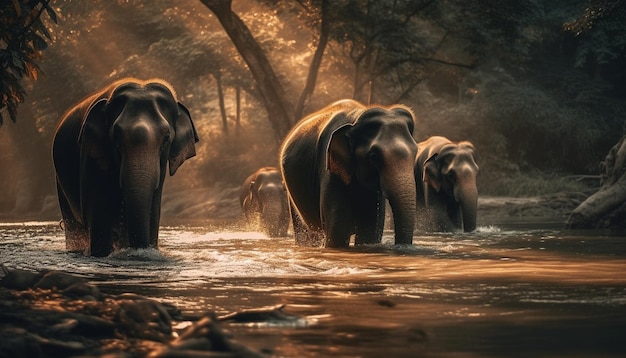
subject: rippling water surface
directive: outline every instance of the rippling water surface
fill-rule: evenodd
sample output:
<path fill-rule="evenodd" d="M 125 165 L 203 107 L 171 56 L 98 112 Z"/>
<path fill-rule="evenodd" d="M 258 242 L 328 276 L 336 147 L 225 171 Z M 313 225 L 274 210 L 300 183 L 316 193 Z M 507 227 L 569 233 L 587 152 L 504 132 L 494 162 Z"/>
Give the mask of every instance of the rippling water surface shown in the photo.
<path fill-rule="evenodd" d="M 175 304 L 185 312 L 199 313 L 214 309 L 219 315 L 246 309 L 284 304 L 286 312 L 303 318 L 289 323 L 226 325 L 237 340 L 268 355 L 290 357 L 337 356 L 354 357 L 405 356 L 462 357 L 541 356 L 547 357 L 578 356 L 626 356 L 626 235 L 601 232 L 566 232 L 558 229 L 500 225 L 481 227 L 473 234 L 416 234 L 412 246 L 397 247 L 392 244 L 392 234 L 387 232 L 382 244 L 341 250 L 299 247 L 289 238 L 270 239 L 260 233 L 190 223 L 161 227 L 160 250 L 123 250 L 105 258 L 91 258 L 66 252 L 63 233 L 57 223 L 46 222 L 0 223 L 0 261 L 10 268 L 62 270 L 83 275 L 109 293 L 133 292 Z"/>

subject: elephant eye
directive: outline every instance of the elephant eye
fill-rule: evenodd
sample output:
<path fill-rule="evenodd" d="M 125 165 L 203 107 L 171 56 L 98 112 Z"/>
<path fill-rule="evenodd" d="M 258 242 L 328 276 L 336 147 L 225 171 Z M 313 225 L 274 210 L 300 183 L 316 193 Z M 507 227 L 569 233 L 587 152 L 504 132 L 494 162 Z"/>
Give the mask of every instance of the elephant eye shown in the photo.
<path fill-rule="evenodd" d="M 446 175 L 451 181 L 455 181 L 457 176 L 456 171 L 454 169 L 450 169 L 446 174 Z"/>
<path fill-rule="evenodd" d="M 373 165 L 377 167 L 381 164 L 382 160 L 382 157 L 380 152 L 378 151 L 380 150 L 373 149 L 368 153 L 367 157 L 369 162 Z"/>

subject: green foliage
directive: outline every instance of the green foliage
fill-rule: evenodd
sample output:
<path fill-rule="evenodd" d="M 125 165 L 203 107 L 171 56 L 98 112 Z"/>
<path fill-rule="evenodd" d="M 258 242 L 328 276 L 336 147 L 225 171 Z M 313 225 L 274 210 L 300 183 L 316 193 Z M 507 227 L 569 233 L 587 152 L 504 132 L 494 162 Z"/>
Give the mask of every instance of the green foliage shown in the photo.
<path fill-rule="evenodd" d="M 51 37 L 41 16 L 45 12 L 49 18 L 56 23 L 57 19 L 55 11 L 49 5 L 49 0 L 19 1 L 13 1 L 3 0 L 0 4 L 0 43 L 6 47 L 0 49 L 0 111 L 6 109 L 12 121 L 16 121 L 18 104 L 23 102 L 26 92 L 20 83 L 24 77 L 36 79 L 41 71 L 36 61 L 40 56 L 41 51 L 45 50 Z M 3 116 L 0 112 L 0 125 L 3 123 Z"/>

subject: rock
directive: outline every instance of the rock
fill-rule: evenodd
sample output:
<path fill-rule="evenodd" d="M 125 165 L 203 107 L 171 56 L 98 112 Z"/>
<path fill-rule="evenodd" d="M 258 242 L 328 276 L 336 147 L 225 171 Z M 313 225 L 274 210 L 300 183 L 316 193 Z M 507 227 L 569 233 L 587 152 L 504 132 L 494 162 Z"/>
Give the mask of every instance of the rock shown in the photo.
<path fill-rule="evenodd" d="M 77 276 L 62 272 L 58 271 L 49 271 L 40 278 L 32 287 L 36 289 L 52 289 L 63 290 L 75 284 L 80 283 L 84 283 L 87 281 L 85 279 Z"/>
<path fill-rule="evenodd" d="M 2 268 L 5 274 L 1 281 L 2 286 L 10 289 L 23 290 L 30 288 L 38 282 L 48 271 L 38 272 L 40 273 L 17 269 L 9 270 L 2 264 Z"/>
<path fill-rule="evenodd" d="M 121 300 L 119 303 L 119 309 L 115 318 L 121 330 L 129 336 L 134 337 L 153 340 L 161 342 L 169 342 L 172 338 L 172 320 L 166 308 L 156 301 L 145 299 L 137 300 Z"/>
<path fill-rule="evenodd" d="M 177 307 L 134 294 L 107 295 L 81 277 L 57 271 L 32 272 L 23 270 L 10 270 L 3 266 L 4 275 L 0 289 L 0 357 L 51 357 L 84 356 L 133 357 L 148 356 L 163 357 L 260 357 L 260 355 L 233 340 L 231 335 L 221 328 L 219 321 L 211 311 L 200 318 L 175 338 L 172 317 L 183 317 Z M 232 317 L 252 317 L 249 312 L 243 312 Z M 269 310 L 270 317 L 280 316 L 280 308 L 275 312 Z"/>
<path fill-rule="evenodd" d="M 69 297 L 80 298 L 84 300 L 101 300 L 103 296 L 100 292 L 97 286 L 90 284 L 86 282 L 77 282 L 62 290 L 61 292 L 65 295 Z"/>

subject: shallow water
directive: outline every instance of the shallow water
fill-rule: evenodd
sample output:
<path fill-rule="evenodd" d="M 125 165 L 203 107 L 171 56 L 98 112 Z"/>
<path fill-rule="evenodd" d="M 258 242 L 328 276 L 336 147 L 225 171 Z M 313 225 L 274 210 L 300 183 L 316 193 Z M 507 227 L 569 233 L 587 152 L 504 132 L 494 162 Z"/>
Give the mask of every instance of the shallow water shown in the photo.
<path fill-rule="evenodd" d="M 92 258 L 66 252 L 63 233 L 56 222 L 0 223 L 0 261 L 10 268 L 33 269 L 55 269 L 83 275 L 109 293 L 133 292 L 178 305 L 185 313 L 200 313 L 212 309 L 220 315 L 241 310 L 284 304 L 286 312 L 302 318 L 294 321 L 226 325 L 237 340 L 270 356 L 299 357 L 340 356 L 344 357 L 413 356 L 439 357 L 564 356 L 626 356 L 626 235 L 598 231 L 567 232 L 554 225 L 543 223 L 511 223 L 482 226 L 473 234 L 416 234 L 413 246 L 392 246 L 392 233 L 386 233 L 382 244 L 338 250 L 295 246 L 291 238 L 270 239 L 258 232 L 193 223 L 161 227 L 160 250 L 123 250 L 105 258 Z"/>

